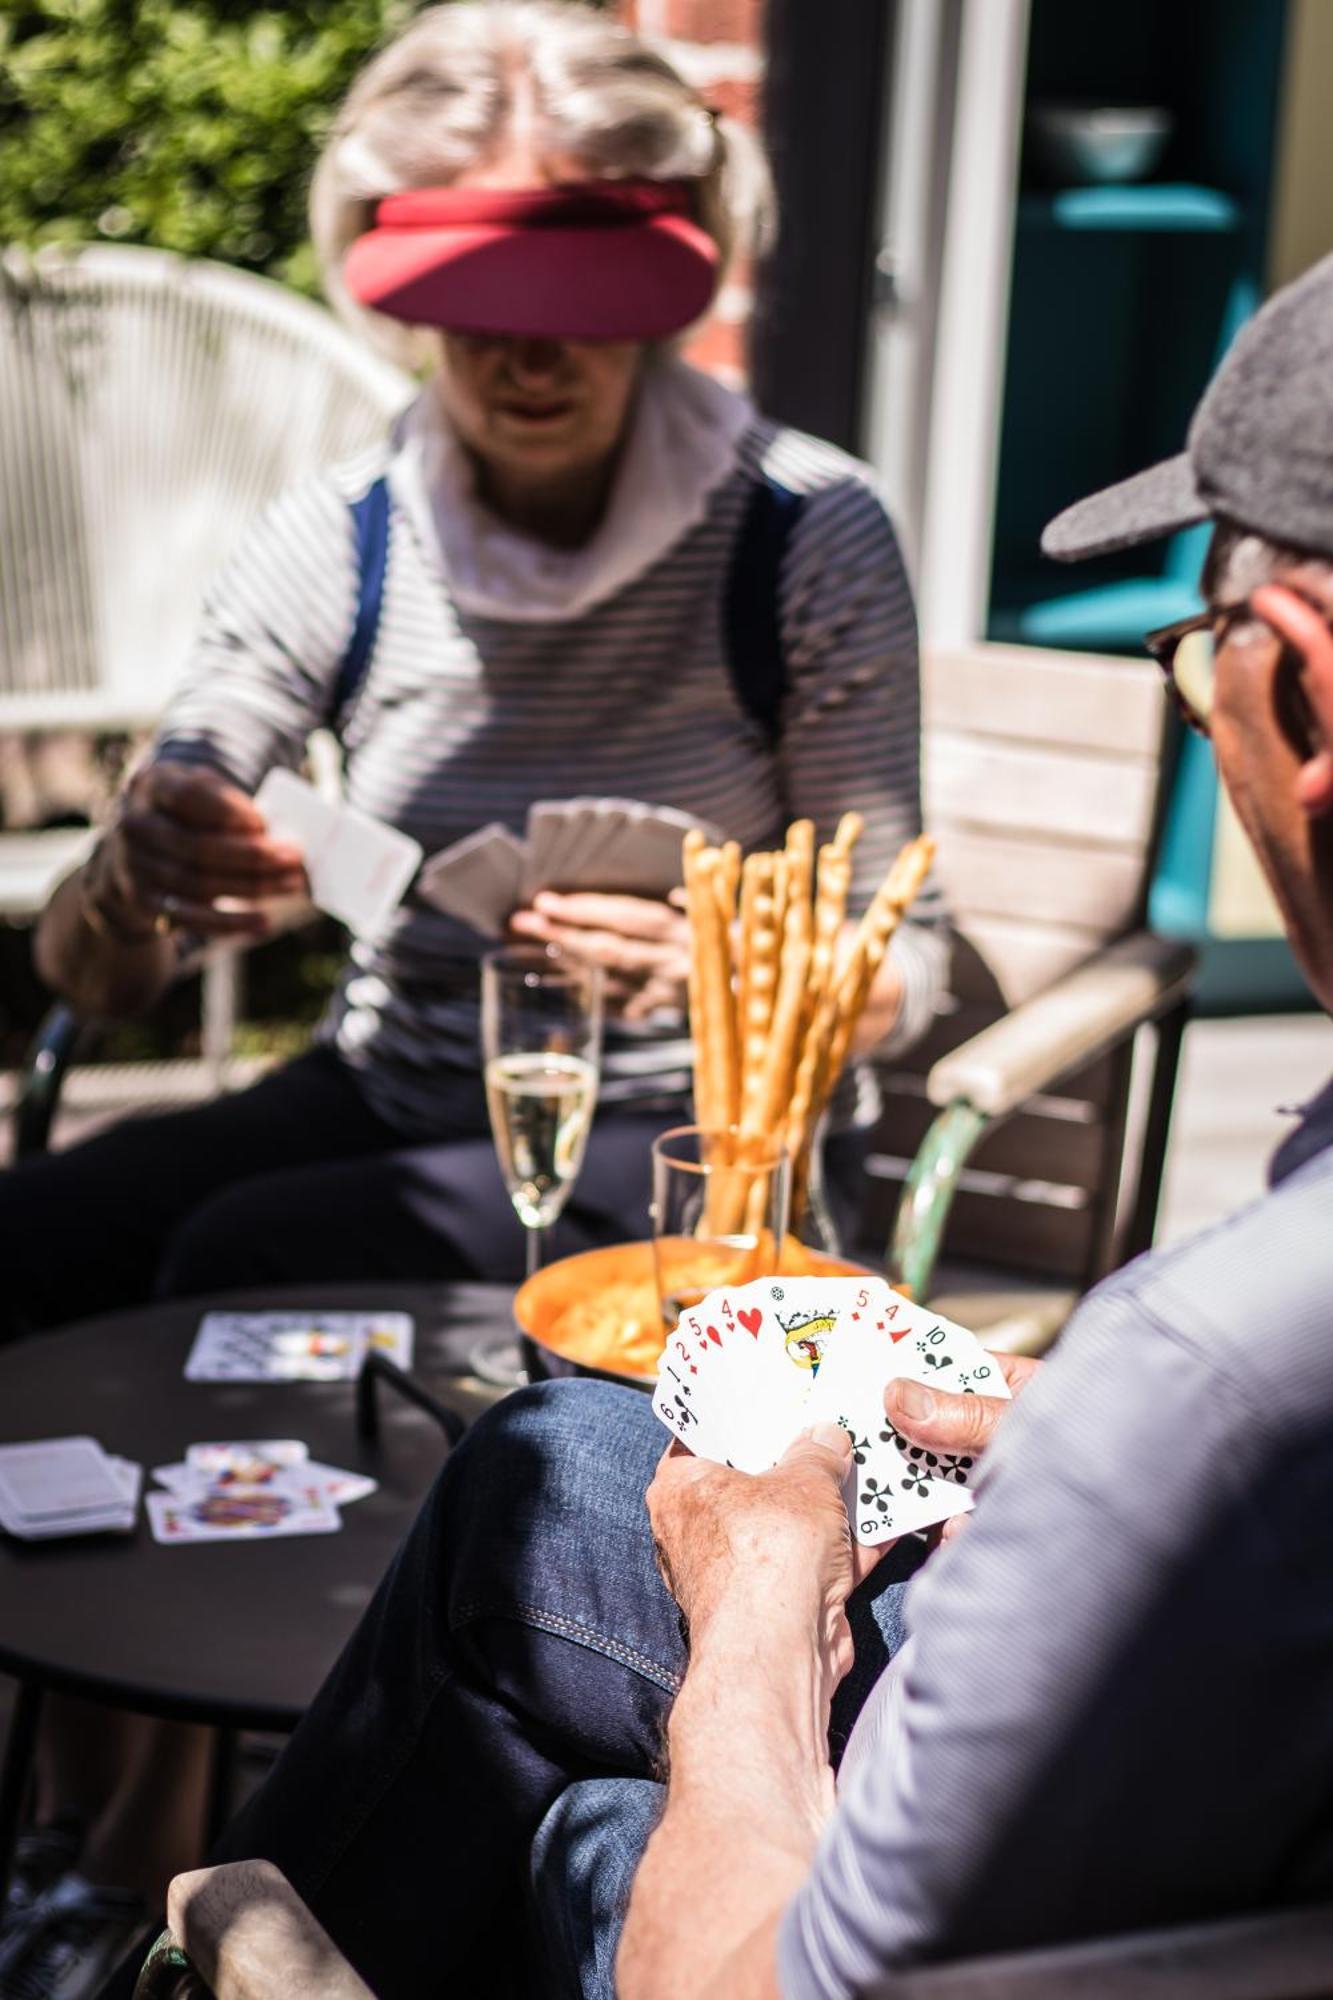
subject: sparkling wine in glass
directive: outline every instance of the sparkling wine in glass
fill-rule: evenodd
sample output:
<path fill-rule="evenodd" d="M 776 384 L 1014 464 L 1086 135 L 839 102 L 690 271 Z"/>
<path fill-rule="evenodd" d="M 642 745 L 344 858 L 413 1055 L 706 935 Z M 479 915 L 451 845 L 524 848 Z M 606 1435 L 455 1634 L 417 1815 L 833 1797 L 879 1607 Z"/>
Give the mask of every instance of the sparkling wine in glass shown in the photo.
<path fill-rule="evenodd" d="M 482 960 L 482 1049 L 488 1110 L 502 1176 L 527 1240 L 526 1266 L 529 1277 L 541 1266 L 546 1231 L 559 1216 L 581 1170 L 598 1091 L 602 1007 L 600 971 L 553 947 L 515 946 L 492 952 Z M 474 1350 L 471 1366 L 485 1380 L 509 1382 L 524 1380 L 516 1344 Z"/>

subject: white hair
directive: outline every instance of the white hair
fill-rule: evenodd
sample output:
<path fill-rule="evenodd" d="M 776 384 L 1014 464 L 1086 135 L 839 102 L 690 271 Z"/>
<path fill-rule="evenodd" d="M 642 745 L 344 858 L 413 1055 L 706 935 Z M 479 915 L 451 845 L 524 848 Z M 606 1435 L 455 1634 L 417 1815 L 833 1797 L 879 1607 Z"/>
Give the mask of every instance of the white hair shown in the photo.
<path fill-rule="evenodd" d="M 354 303 L 341 282 L 341 267 L 349 246 L 372 225 L 378 200 L 413 187 L 446 185 L 494 153 L 516 132 L 531 140 L 539 158 L 572 158 L 590 178 L 683 180 L 692 187 L 695 215 L 721 252 L 719 282 L 736 250 L 766 245 L 773 226 L 773 189 L 762 150 L 750 131 L 716 114 L 665 58 L 601 12 L 576 0 L 451 0 L 425 9 L 363 68 L 343 102 L 315 171 L 310 200 L 311 229 L 328 297 L 342 316 L 400 362 L 423 358 L 432 341 Z"/>

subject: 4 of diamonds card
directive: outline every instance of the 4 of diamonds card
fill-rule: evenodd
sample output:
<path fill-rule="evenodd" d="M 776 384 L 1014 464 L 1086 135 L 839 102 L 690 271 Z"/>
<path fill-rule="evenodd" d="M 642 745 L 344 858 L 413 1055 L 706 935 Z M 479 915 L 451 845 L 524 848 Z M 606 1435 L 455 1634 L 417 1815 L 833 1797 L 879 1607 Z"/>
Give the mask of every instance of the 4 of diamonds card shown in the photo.
<path fill-rule="evenodd" d="M 853 1456 L 844 1494 L 856 1540 L 873 1545 L 936 1524 L 970 1508 L 970 1461 L 921 1451 L 894 1431 L 884 1415 L 884 1390 L 890 1379 L 913 1378 L 954 1392 L 1009 1396 L 1000 1366 L 968 1331 L 905 1300 L 880 1279 L 774 1278 L 711 1293 L 681 1317 L 663 1352 L 653 1406 L 660 1420 L 697 1455 L 754 1474 L 773 1465 L 799 1431 L 821 1420 L 839 1423 L 852 1438 Z"/>

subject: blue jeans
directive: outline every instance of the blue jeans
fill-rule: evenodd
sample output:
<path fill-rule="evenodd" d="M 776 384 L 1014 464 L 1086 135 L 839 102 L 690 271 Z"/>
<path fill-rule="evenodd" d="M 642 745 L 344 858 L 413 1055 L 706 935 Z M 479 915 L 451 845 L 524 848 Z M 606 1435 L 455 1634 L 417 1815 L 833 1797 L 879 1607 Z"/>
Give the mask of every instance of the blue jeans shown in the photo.
<path fill-rule="evenodd" d="M 687 1661 L 679 1614 L 657 1570 L 642 1496 L 666 1438 L 643 1393 L 587 1381 L 563 1381 L 515 1393 L 482 1419 L 454 1452 L 360 1625 L 265 1785 L 228 1830 L 214 1859 L 265 1856 L 279 1865 L 380 1999 L 611 1993 L 610 1970 L 629 1881 L 657 1807 L 665 1722 Z M 850 1604 L 857 1664 L 836 1698 L 830 1738 L 835 1758 L 867 1692 L 900 1640 L 899 1598 L 914 1556 L 888 1560 Z"/>

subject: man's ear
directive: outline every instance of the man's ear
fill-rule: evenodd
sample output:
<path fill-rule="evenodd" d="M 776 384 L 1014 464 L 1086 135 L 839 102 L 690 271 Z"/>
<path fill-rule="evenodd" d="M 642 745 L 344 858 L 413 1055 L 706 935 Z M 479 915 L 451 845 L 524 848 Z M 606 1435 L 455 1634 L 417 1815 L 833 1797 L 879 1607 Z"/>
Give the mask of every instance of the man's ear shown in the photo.
<path fill-rule="evenodd" d="M 1333 816 L 1333 635 L 1323 618 L 1302 596 L 1279 585 L 1264 585 L 1252 592 L 1251 602 L 1256 612 L 1295 649 L 1302 659 L 1301 687 L 1314 721 L 1314 745 L 1297 778 L 1297 801 L 1310 818 Z"/>

